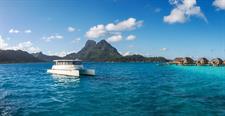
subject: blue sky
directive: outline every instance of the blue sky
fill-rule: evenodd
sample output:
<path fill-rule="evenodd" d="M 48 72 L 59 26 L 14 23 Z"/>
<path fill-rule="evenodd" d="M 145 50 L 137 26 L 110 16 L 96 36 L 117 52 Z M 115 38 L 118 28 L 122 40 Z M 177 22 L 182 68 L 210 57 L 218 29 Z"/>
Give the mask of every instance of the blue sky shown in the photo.
<path fill-rule="evenodd" d="M 47 54 L 52 54 L 63 55 L 80 50 L 88 39 L 92 39 L 98 41 L 102 39 L 106 39 L 123 54 L 132 54 L 136 53 L 145 55 L 146 56 L 164 56 L 169 58 L 173 58 L 179 56 L 191 56 L 195 58 L 202 57 L 209 57 L 207 58 L 218 57 L 225 58 L 225 0 L 68 0 L 64 1 L 60 0 L 22 0 L 18 1 L 12 0 L 0 0 L 0 49 L 21 49 L 30 52 L 34 52 L 41 51 Z"/>

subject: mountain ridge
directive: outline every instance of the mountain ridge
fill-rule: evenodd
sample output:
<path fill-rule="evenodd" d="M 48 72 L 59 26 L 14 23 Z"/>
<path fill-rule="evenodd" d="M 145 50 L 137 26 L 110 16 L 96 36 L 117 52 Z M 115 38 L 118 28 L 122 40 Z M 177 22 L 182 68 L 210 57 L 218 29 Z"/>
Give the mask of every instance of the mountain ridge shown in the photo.
<path fill-rule="evenodd" d="M 115 47 L 114 47 L 109 43 L 105 40 L 100 40 L 102 41 L 97 42 L 93 40 L 87 40 L 86 44 L 84 46 L 81 50 L 76 53 L 72 53 L 67 55 L 63 57 L 55 56 L 51 56 L 44 54 L 41 52 L 34 53 L 28 54 L 30 53 L 20 50 L 0 50 L 0 63 L 17 63 L 36 62 L 50 62 L 54 60 L 61 59 L 79 59 L 85 61 L 105 62 L 165 62 L 169 61 L 165 58 L 163 57 L 145 57 L 141 55 L 135 54 L 133 55 L 123 56 L 119 53 Z"/>
<path fill-rule="evenodd" d="M 61 59 L 63 58 L 58 56 L 52 55 L 53 56 L 43 54 L 42 52 L 38 52 L 36 53 L 32 53 L 32 55 L 40 60 L 45 61 L 51 61 L 59 59 Z"/>
<path fill-rule="evenodd" d="M 36 58 L 32 55 L 27 52 L 20 50 L 0 50 L 0 63 L 24 63 L 39 62 L 43 62 L 43 61 L 37 58 Z"/>
<path fill-rule="evenodd" d="M 86 61 L 107 61 L 109 59 L 114 58 L 118 58 L 123 56 L 120 54 L 119 53 L 116 48 L 115 48 L 109 44 L 106 40 L 101 40 L 101 41 L 97 43 L 93 40 L 88 40 L 85 45 L 80 51 L 76 53 L 69 54 L 63 58 L 67 59 L 70 58 L 76 59 L 76 58 Z"/>

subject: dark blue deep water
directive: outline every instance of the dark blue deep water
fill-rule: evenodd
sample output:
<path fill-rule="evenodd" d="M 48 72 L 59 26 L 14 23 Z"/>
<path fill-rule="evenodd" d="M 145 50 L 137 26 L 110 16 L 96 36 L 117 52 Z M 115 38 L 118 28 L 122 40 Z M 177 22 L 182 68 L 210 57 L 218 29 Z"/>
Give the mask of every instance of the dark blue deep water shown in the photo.
<path fill-rule="evenodd" d="M 97 75 L 93 77 L 83 76 L 79 78 L 73 78 L 54 76 L 46 73 L 46 69 L 51 68 L 51 63 L 42 63 L 40 64 L 8 64 L 0 65 L 0 115 L 13 115 L 18 116 L 22 115 L 41 116 L 60 116 L 64 115 L 69 116 L 73 115 L 82 116 L 111 116 L 109 115 L 116 116 L 120 115 L 129 116 L 169 115 L 225 115 L 225 67 L 199 67 L 189 66 L 185 67 L 179 66 L 172 66 L 148 63 L 86 63 L 84 67 L 97 69 L 96 70 Z"/>

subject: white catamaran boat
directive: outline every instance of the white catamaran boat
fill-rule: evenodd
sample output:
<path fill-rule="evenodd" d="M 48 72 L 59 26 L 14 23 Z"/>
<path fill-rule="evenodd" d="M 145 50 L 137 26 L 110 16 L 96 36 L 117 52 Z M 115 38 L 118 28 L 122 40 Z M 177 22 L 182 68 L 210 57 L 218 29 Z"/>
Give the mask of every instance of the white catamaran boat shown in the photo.
<path fill-rule="evenodd" d="M 89 69 L 84 69 L 83 65 L 82 64 L 81 60 L 54 60 L 55 64 L 52 67 L 52 69 L 48 69 L 47 72 L 50 73 L 59 75 L 74 76 L 87 75 L 94 76 L 95 74 L 95 70 Z"/>

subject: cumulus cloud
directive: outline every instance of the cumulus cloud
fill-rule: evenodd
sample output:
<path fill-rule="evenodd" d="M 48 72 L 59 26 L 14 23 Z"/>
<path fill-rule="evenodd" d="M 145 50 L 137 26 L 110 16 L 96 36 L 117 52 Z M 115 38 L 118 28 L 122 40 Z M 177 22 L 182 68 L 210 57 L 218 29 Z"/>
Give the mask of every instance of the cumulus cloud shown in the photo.
<path fill-rule="evenodd" d="M 136 39 L 136 36 L 134 35 L 128 35 L 126 39 L 126 40 L 131 41 Z"/>
<path fill-rule="evenodd" d="M 207 18 L 205 16 L 202 12 L 200 7 L 196 5 L 198 4 L 197 3 L 196 0 L 169 0 L 170 4 L 175 6 L 173 10 L 172 10 L 168 16 L 164 16 L 164 22 L 171 24 L 176 23 L 185 23 L 191 16 L 195 16 L 199 17 L 203 19 L 207 22 Z"/>
<path fill-rule="evenodd" d="M 225 10 L 225 0 L 216 0 L 213 2 L 213 6 L 217 7 L 218 9 Z"/>
<path fill-rule="evenodd" d="M 133 54 L 129 51 L 122 53 L 123 57 L 124 56 L 132 55 Z"/>
<path fill-rule="evenodd" d="M 53 34 L 55 35 L 51 35 L 46 37 L 43 37 L 41 38 L 47 42 L 49 42 L 53 40 L 59 40 L 65 38 L 63 36 L 58 34 Z"/>
<path fill-rule="evenodd" d="M 144 54 L 132 52 L 130 51 L 127 51 L 123 52 L 118 52 L 124 56 L 135 55 L 144 55 Z"/>
<path fill-rule="evenodd" d="M 22 31 L 18 31 L 20 30 L 16 29 L 13 28 L 9 30 L 9 33 L 12 34 L 17 34 L 21 32 L 22 33 L 29 34 L 33 32 L 29 29 Z"/>
<path fill-rule="evenodd" d="M 90 28 L 88 32 L 86 32 L 86 37 L 92 39 L 98 38 L 105 35 L 106 33 L 105 26 L 101 24 Z"/>
<path fill-rule="evenodd" d="M 91 27 L 86 33 L 87 34 L 85 34 L 87 38 L 91 39 L 95 39 L 100 37 L 111 36 L 115 36 L 120 34 L 125 31 L 128 31 L 133 30 L 137 28 L 142 26 L 143 25 L 143 21 L 139 21 L 134 18 L 129 18 L 126 20 L 124 20 L 120 22 L 119 21 L 116 23 L 110 23 L 105 25 L 101 24 L 96 26 Z"/>
<path fill-rule="evenodd" d="M 118 42 L 122 40 L 122 35 L 114 35 L 110 37 L 107 39 L 108 42 L 113 43 Z"/>
<path fill-rule="evenodd" d="M 160 48 L 160 51 L 167 51 L 169 49 L 167 48 Z"/>
<path fill-rule="evenodd" d="M 29 29 L 27 30 L 25 30 L 24 33 L 28 34 L 33 32 Z"/>
<path fill-rule="evenodd" d="M 18 45 L 11 47 L 7 48 L 10 49 L 17 50 L 21 50 L 26 51 L 31 53 L 40 52 L 40 49 L 38 47 L 34 47 L 32 42 L 28 41 L 20 43 Z"/>
<path fill-rule="evenodd" d="M 164 22 L 170 23 L 170 24 L 178 22 L 178 23 L 182 23 L 186 22 L 186 17 L 183 11 L 182 11 L 178 9 L 174 9 L 170 12 L 172 13 L 168 16 L 165 16 L 164 18 Z"/>
<path fill-rule="evenodd" d="M 13 29 L 13 28 L 9 30 L 9 33 L 12 34 L 18 34 L 20 31 L 16 29 Z"/>
<path fill-rule="evenodd" d="M 71 26 L 70 26 L 67 28 L 68 32 L 73 32 L 77 29 Z"/>
<path fill-rule="evenodd" d="M 67 52 L 66 51 L 63 51 L 53 54 L 57 56 L 63 57 L 67 55 Z"/>
<path fill-rule="evenodd" d="M 1 35 L 0 36 L 0 49 L 5 49 L 9 46 L 8 45 L 5 41 Z"/>
<path fill-rule="evenodd" d="M 37 47 L 34 47 L 32 43 L 33 42 L 28 41 L 26 42 L 22 42 L 14 46 L 9 46 L 8 43 L 7 44 L 2 36 L 0 36 L 0 49 L 7 50 L 21 50 L 26 51 L 31 53 L 38 52 L 41 50 Z"/>
<path fill-rule="evenodd" d="M 111 31 L 123 31 L 132 30 L 143 25 L 143 21 L 138 21 L 134 18 L 129 18 L 129 19 L 119 22 L 115 24 L 114 23 L 110 23 L 106 25 L 106 30 Z"/>
<path fill-rule="evenodd" d="M 74 53 L 76 52 L 74 51 L 68 51 L 70 52 L 64 51 L 56 52 L 48 51 L 48 55 L 51 55 L 63 57 L 67 55 L 67 54 Z"/>

